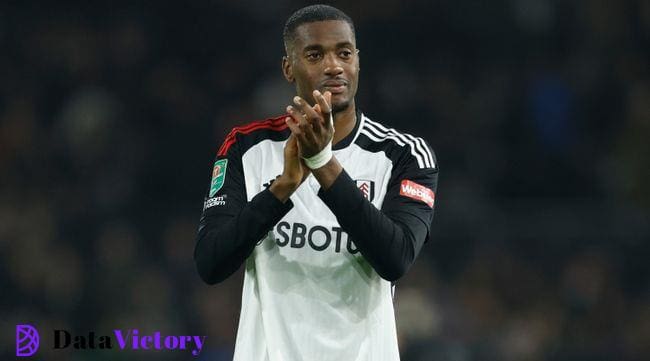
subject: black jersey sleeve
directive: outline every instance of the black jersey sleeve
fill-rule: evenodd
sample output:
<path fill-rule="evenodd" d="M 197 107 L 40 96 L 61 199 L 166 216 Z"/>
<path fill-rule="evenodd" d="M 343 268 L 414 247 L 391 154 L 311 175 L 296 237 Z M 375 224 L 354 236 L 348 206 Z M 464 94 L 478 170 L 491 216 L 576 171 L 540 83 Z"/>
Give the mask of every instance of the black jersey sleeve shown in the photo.
<path fill-rule="evenodd" d="M 214 163 L 211 182 L 205 200 L 196 238 L 194 258 L 199 275 L 208 285 L 221 282 L 234 273 L 251 253 L 259 240 L 294 206 L 289 199 L 284 204 L 267 189 L 256 195 L 248 203 L 245 185 L 244 174 L 239 146 L 236 142 L 224 155 L 218 155 Z"/>
<path fill-rule="evenodd" d="M 413 263 L 428 238 L 433 217 L 433 208 L 439 168 L 420 168 L 415 160 L 405 153 L 394 165 L 382 207 L 378 209 L 366 199 L 345 170 L 339 176 L 328 190 L 320 190 L 319 195 L 336 216 L 339 223 L 352 239 L 364 257 L 381 277 L 390 281 L 395 281 L 405 274 Z"/>

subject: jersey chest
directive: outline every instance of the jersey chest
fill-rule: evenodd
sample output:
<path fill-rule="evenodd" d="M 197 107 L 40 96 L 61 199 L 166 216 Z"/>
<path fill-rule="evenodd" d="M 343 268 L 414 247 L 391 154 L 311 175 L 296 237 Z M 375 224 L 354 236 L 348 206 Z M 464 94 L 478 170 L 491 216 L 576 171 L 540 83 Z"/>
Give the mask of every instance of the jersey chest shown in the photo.
<path fill-rule="evenodd" d="M 354 242 L 340 226 L 334 215 L 318 196 L 320 185 L 313 175 L 310 175 L 295 193 L 291 197 L 294 207 L 274 228 L 269 235 L 267 247 L 284 249 L 292 255 L 304 253 L 321 258 L 327 255 L 357 255 L 357 251 Z M 386 192 L 392 169 L 392 163 L 383 152 L 368 152 L 355 144 L 351 145 L 341 150 L 334 151 L 335 156 L 363 194 L 375 207 L 381 208 Z M 268 183 L 283 172 L 283 151 L 285 142 L 265 140 L 248 150 L 242 158 L 248 201 L 264 189 Z M 305 254 L 301 254 L 301 259 L 305 260 Z M 332 260 L 326 260 L 330 265 Z"/>

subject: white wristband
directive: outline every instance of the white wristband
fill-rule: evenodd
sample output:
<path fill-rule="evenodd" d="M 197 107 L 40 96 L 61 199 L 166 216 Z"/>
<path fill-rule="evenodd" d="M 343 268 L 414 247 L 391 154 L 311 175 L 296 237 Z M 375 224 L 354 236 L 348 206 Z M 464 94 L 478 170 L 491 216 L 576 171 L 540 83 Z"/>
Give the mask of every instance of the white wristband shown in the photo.
<path fill-rule="evenodd" d="M 332 140 L 325 147 L 325 148 L 315 155 L 311 157 L 307 158 L 303 158 L 307 166 L 311 169 L 315 169 L 320 168 L 329 162 L 333 156 L 332 149 Z"/>

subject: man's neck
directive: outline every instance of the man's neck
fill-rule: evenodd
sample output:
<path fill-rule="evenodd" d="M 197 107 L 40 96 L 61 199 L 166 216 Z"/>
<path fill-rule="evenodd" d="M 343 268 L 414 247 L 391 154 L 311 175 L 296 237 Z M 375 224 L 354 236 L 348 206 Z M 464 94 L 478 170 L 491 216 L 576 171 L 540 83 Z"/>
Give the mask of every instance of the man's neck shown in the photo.
<path fill-rule="evenodd" d="M 335 113 L 333 116 L 334 120 L 334 124 L 335 130 L 333 140 L 333 145 L 336 145 L 340 141 L 345 138 L 351 133 L 355 126 L 356 122 L 356 108 L 354 102 L 351 102 L 347 109 L 340 112 Z"/>

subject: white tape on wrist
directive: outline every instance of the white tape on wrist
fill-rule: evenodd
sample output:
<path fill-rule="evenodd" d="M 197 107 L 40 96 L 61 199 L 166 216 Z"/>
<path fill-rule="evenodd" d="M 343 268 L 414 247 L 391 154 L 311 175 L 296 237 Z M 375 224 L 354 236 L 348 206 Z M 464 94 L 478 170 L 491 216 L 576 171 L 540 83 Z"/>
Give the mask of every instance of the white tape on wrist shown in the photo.
<path fill-rule="evenodd" d="M 311 169 L 316 169 L 320 168 L 329 162 L 333 156 L 332 147 L 332 141 L 330 141 L 325 148 L 315 155 L 311 157 L 307 158 L 303 158 L 307 166 Z"/>

